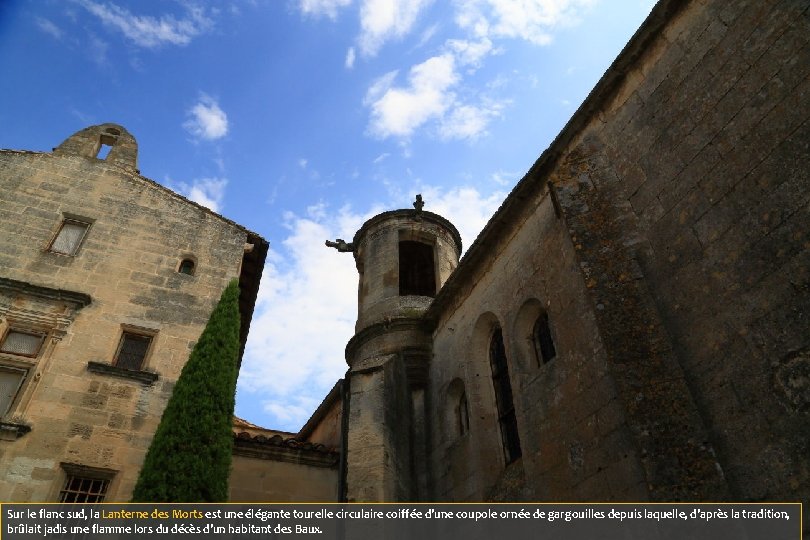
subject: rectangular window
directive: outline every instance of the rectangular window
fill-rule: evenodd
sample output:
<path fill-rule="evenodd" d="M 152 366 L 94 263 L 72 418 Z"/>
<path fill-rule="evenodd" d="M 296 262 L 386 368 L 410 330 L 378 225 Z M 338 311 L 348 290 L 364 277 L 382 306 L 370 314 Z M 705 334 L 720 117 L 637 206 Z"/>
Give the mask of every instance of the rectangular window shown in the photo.
<path fill-rule="evenodd" d="M 0 352 L 30 357 L 35 357 L 38 355 L 45 337 L 40 334 L 26 332 L 10 329 L 0 344 Z"/>
<path fill-rule="evenodd" d="M 68 503 L 100 503 L 104 501 L 111 481 L 117 472 L 112 470 L 67 463 L 62 463 L 61 465 L 66 474 L 65 481 L 59 495 L 59 502 Z"/>
<path fill-rule="evenodd" d="M 121 339 L 114 363 L 118 367 L 129 370 L 138 371 L 142 369 L 147 354 L 152 340 L 152 336 L 133 333 L 128 332 L 124 332 Z"/>
<path fill-rule="evenodd" d="M 399 292 L 400 296 L 411 295 L 417 295 L 434 297 L 436 293 L 436 281 L 434 263 L 434 246 L 425 243 L 416 241 L 399 241 Z"/>
<path fill-rule="evenodd" d="M 24 381 L 27 374 L 27 370 L 20 368 L 0 365 L 0 418 L 8 413 Z"/>
<path fill-rule="evenodd" d="M 75 255 L 89 227 L 89 223 L 71 219 L 65 219 L 60 228 L 49 249 L 51 252 L 69 255 Z"/>

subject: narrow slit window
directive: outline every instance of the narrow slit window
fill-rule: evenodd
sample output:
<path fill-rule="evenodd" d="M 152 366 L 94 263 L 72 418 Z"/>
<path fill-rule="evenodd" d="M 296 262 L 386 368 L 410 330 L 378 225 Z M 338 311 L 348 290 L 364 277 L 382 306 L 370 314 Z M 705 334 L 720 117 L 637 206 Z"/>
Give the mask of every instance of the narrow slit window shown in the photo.
<path fill-rule="evenodd" d="M 10 330 L 3 339 L 0 345 L 0 352 L 29 357 L 35 357 L 38 355 L 44 340 L 44 336 L 39 334 L 14 330 Z"/>
<path fill-rule="evenodd" d="M 416 241 L 399 241 L 399 294 L 403 296 L 407 295 L 436 296 L 436 282 L 434 262 L 434 250 L 432 245 Z"/>
<path fill-rule="evenodd" d="M 195 264 L 193 260 L 187 258 L 182 260 L 179 266 L 178 272 L 188 275 L 194 275 L 195 269 Z"/>
<path fill-rule="evenodd" d="M 67 255 L 74 255 L 76 254 L 89 227 L 89 223 L 79 221 L 70 219 L 65 219 L 60 228 L 49 249 L 52 252 Z"/>
<path fill-rule="evenodd" d="M 490 342 L 490 361 L 500 428 L 506 463 L 512 463 L 522 455 L 509 374 L 502 332 L 501 328 L 496 328 Z"/>
<path fill-rule="evenodd" d="M 137 334 L 128 332 L 124 332 L 115 358 L 114 365 L 123 369 L 135 371 L 141 370 L 143 366 L 152 341 L 152 336 Z"/>
<path fill-rule="evenodd" d="M 548 363 L 556 357 L 556 350 L 550 328 L 548 314 L 543 312 L 536 320 L 533 330 L 533 339 L 538 365 Z"/>
<path fill-rule="evenodd" d="M 18 394 L 27 375 L 27 370 L 10 366 L 4 366 L 0 365 L 0 417 L 9 412 Z"/>
<path fill-rule="evenodd" d="M 459 435 L 465 435 L 469 430 L 469 418 L 468 405 L 466 395 L 463 391 L 458 401 L 457 414 L 457 422 Z"/>

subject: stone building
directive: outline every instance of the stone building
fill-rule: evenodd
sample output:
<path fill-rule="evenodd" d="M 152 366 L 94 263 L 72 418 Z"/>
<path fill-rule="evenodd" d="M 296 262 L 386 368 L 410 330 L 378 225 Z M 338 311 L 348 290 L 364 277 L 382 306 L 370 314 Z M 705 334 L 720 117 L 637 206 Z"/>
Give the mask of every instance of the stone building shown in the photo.
<path fill-rule="evenodd" d="M 793 501 L 810 499 L 810 181 L 810 4 L 806 1 L 661 0 L 559 135 L 513 190 L 463 257 L 457 229 L 418 198 L 411 209 L 388 211 L 365 222 L 352 240 L 327 241 L 339 257 L 353 256 L 359 273 L 357 326 L 345 350 L 348 370 L 299 433 L 278 432 L 236 420 L 231 499 L 237 501 L 476 501 L 480 500 L 597 501 Z M 33 372 L 11 405 L 34 424 L 31 432 L 0 447 L 0 498 L 41 499 L 54 495 L 75 461 L 119 473 L 109 483 L 113 494 L 127 493 L 142 454 L 171 381 L 223 283 L 241 271 L 256 276 L 263 245 L 258 237 L 139 177 L 130 161 L 90 166 L 68 142 L 53 154 L 0 153 L 0 179 L 29 185 L 4 202 L 28 229 L 23 233 L 4 219 L 0 265 L 4 269 L 4 323 L 37 315 L 26 335 L 48 335 L 36 360 L 0 354 L 9 367 Z M 165 367 L 151 351 L 145 364 L 161 374 L 157 382 L 119 382 L 111 365 L 123 338 L 127 334 L 151 336 L 154 353 L 166 346 Z M 62 223 L 83 229 L 82 258 L 51 252 Z M 211 227 L 206 245 L 156 241 L 195 218 L 194 227 Z M 84 190 L 99 190 L 106 210 L 43 173 L 46 169 L 81 182 Z M 177 272 L 191 255 L 200 273 L 191 278 Z M 176 223 L 154 209 L 170 205 L 185 214 Z M 109 238 L 135 230 L 127 242 L 111 245 Z M 18 435 L 26 426 L 5 421 L 6 431 Z M 131 263 L 136 246 L 144 251 L 137 266 Z M 92 180 L 111 177 L 119 188 Z M 117 268 L 126 269 L 122 278 L 108 279 Z M 103 141 L 103 125 L 90 138 Z"/>
<path fill-rule="evenodd" d="M 339 238 L 326 244 L 354 256 L 359 274 L 357 331 L 346 347 L 347 375 L 330 399 L 342 429 L 328 438 L 296 437 L 340 449 L 337 494 L 347 501 L 607 500 L 808 501 L 810 493 L 810 277 L 810 3 L 802 1 L 661 0 L 559 135 L 506 199 L 462 259 L 458 233 L 446 219 L 426 211 L 418 198 L 413 208 L 382 213 L 364 224 L 350 243 Z"/>
<path fill-rule="evenodd" d="M 120 125 L 105 124 L 78 131 L 50 153 L 0 150 L 0 421 L 0 501 L 128 500 L 146 452 L 174 384 L 223 289 L 234 277 L 240 281 L 241 339 L 244 347 L 268 245 L 261 237 L 138 174 L 136 140 Z"/>

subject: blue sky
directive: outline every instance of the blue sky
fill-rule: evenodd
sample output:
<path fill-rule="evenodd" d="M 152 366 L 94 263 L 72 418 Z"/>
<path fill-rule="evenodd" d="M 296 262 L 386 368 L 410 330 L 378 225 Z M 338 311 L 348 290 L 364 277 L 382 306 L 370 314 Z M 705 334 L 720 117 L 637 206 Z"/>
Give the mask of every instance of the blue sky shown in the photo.
<path fill-rule="evenodd" d="M 323 247 L 325 238 L 351 238 L 363 221 L 381 210 L 409 207 L 416 193 L 423 193 L 427 209 L 442 214 L 456 224 L 467 247 L 518 180 L 547 147 L 652 8 L 652 0 L 280 0 L 206 1 L 3 0 L 0 5 L 0 148 L 49 151 L 76 130 L 102 122 L 122 123 L 138 139 L 140 172 L 263 235 L 271 246 L 237 392 L 237 415 L 273 429 L 297 431 L 346 369 L 343 352 L 355 322 L 357 276 L 351 256 Z"/>

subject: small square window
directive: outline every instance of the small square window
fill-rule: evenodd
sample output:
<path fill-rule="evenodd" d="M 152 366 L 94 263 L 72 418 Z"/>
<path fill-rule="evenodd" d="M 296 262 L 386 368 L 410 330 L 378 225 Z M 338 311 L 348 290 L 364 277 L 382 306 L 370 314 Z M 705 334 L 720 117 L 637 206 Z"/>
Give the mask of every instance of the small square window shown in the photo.
<path fill-rule="evenodd" d="M 194 275 L 195 265 L 193 260 L 189 259 L 183 259 L 179 265 L 178 272 L 189 275 Z"/>
<path fill-rule="evenodd" d="M 138 371 L 142 369 L 147 354 L 152 340 L 152 336 L 132 333 L 128 332 L 124 332 L 115 358 L 114 365 L 123 369 Z"/>
<path fill-rule="evenodd" d="M 65 219 L 60 228 L 49 249 L 51 252 L 69 255 L 75 255 L 89 227 L 89 223 L 70 219 Z"/>
<path fill-rule="evenodd" d="M 0 352 L 30 357 L 35 357 L 38 355 L 45 337 L 40 334 L 26 332 L 10 329 L 0 344 Z"/>
<path fill-rule="evenodd" d="M 0 365 L 0 418 L 8 413 L 11 408 L 14 401 L 21 388 L 27 374 L 27 370 L 10 366 Z"/>

